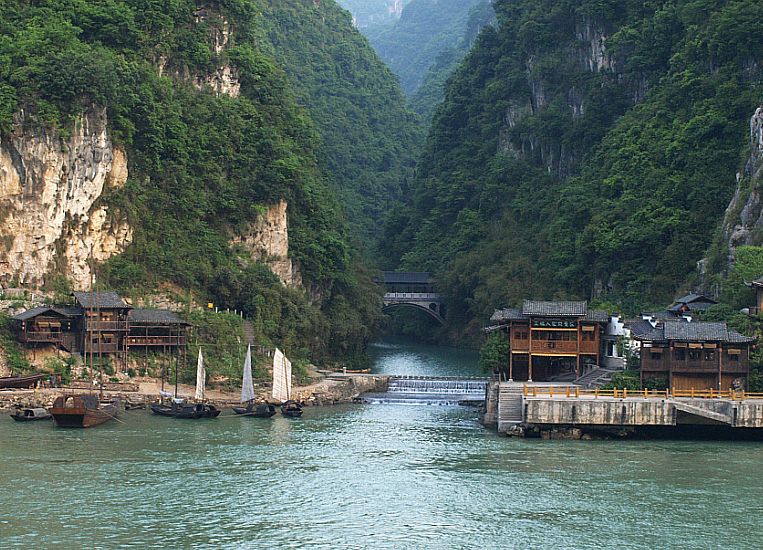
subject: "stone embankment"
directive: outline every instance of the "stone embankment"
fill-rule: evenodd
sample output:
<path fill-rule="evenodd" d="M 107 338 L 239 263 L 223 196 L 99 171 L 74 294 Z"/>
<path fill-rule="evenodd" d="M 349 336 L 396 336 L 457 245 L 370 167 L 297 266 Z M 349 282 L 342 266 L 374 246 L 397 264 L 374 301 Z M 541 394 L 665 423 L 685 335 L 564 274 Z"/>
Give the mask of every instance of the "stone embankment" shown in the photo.
<path fill-rule="evenodd" d="M 357 401 L 361 394 L 368 392 L 383 392 L 387 390 L 388 377 L 376 375 L 355 375 L 350 374 L 332 376 L 309 386 L 293 388 L 293 397 L 308 406 L 324 406 Z M 51 406 L 55 398 L 62 393 L 88 393 L 86 388 L 68 388 L 64 389 L 48 389 L 0 390 L 0 410 L 10 410 L 15 408 L 46 407 Z M 121 391 L 105 391 L 104 395 L 108 398 L 118 397 L 124 402 L 135 404 L 153 402 L 159 399 L 160 382 L 152 379 L 143 379 L 135 384 L 126 385 Z M 223 408 L 239 404 L 239 392 L 225 392 L 212 390 L 208 392 L 210 402 Z M 179 395 L 193 397 L 193 387 L 182 385 L 179 389 Z M 264 401 L 269 400 L 269 391 L 261 391 L 258 397 Z M 171 392 L 171 387 L 165 388 Z"/>

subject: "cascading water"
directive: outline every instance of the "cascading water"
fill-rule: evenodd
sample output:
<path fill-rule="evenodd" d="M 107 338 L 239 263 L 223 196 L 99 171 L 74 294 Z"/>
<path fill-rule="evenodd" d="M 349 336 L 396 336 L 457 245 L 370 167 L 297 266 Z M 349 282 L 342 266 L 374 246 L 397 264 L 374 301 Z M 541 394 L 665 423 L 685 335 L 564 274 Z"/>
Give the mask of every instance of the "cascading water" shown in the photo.
<path fill-rule="evenodd" d="M 486 387 L 488 380 L 484 378 L 469 378 L 447 377 L 436 378 L 420 377 L 393 377 L 389 380 L 387 393 L 371 394 L 363 395 L 363 402 L 374 404 L 413 404 L 436 405 L 454 405 L 465 402 L 474 403 L 484 401 Z"/>

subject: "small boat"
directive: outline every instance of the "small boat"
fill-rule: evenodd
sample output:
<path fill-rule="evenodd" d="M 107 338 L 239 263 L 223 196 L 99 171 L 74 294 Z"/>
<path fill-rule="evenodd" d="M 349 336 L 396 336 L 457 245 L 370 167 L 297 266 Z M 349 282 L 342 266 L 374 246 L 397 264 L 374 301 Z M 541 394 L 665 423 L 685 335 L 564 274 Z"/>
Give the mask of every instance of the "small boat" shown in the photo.
<path fill-rule="evenodd" d="M 276 414 L 276 406 L 268 403 L 255 404 L 250 404 L 246 407 L 234 407 L 233 410 L 236 415 L 249 416 L 257 418 L 270 418 Z"/>
<path fill-rule="evenodd" d="M 81 395 L 79 396 L 60 396 L 54 401 L 53 405 L 49 410 L 57 426 L 67 428 L 86 428 L 98 425 L 117 418 L 120 402 L 116 400 L 110 401 L 103 401 L 94 395 Z"/>
<path fill-rule="evenodd" d="M 10 415 L 15 421 L 27 421 L 48 420 L 52 419 L 52 415 L 44 408 L 29 408 L 25 409 L 19 409 L 14 413 Z"/>
<path fill-rule="evenodd" d="M 251 368 L 251 344 L 247 349 L 243 370 L 242 380 L 241 403 L 247 403 L 247 407 L 232 407 L 235 414 L 260 418 L 269 418 L 276 414 L 276 409 L 274 405 L 266 403 L 255 405 L 254 401 L 255 399 Z"/>
<path fill-rule="evenodd" d="M 281 405 L 281 412 L 283 416 L 291 417 L 296 418 L 300 417 L 303 413 L 303 409 L 302 405 L 298 402 L 293 400 L 288 400 Z"/>
<path fill-rule="evenodd" d="M 37 382 L 45 378 L 49 378 L 51 374 L 39 373 L 37 374 L 22 376 L 0 377 L 0 389 L 14 389 L 31 388 L 35 386 Z"/>
<path fill-rule="evenodd" d="M 133 401 L 127 400 L 124 405 L 125 411 L 132 410 L 146 410 L 146 403 L 142 401 Z"/>
<path fill-rule="evenodd" d="M 222 412 L 213 405 L 204 403 L 190 403 L 178 398 L 169 404 L 155 403 L 150 405 L 151 411 L 155 414 L 162 416 L 184 419 L 215 418 Z"/>
<path fill-rule="evenodd" d="M 201 349 L 199 349 L 197 365 L 197 381 L 195 395 L 196 402 L 188 402 L 183 399 L 175 396 L 168 405 L 163 402 L 150 404 L 150 408 L 153 413 L 161 416 L 185 419 L 216 418 L 222 412 L 218 408 L 211 404 L 204 402 L 205 384 L 205 371 Z M 177 389 L 177 370 L 176 368 L 175 379 L 175 386 Z M 161 397 L 164 398 L 164 392 Z"/>
<path fill-rule="evenodd" d="M 298 417 L 302 415 L 302 408 L 301 404 L 291 398 L 292 376 L 292 366 L 290 360 L 276 347 L 273 358 L 273 382 L 272 397 L 281 403 L 281 415 L 289 417 Z"/>

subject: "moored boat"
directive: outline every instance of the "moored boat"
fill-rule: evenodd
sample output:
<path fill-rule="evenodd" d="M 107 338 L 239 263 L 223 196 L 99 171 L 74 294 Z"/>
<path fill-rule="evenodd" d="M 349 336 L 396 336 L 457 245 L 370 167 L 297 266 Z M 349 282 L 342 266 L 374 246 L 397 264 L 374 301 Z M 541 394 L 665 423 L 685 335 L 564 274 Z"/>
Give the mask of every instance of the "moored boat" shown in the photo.
<path fill-rule="evenodd" d="M 153 413 L 161 416 L 185 419 L 216 418 L 220 414 L 221 410 L 209 403 L 205 402 L 205 371 L 201 349 L 199 349 L 197 368 L 197 382 L 195 394 L 196 402 L 189 402 L 177 397 L 177 367 L 175 375 L 175 395 L 169 404 L 163 402 L 151 404 L 150 408 Z M 165 395 L 162 391 L 162 399 Z"/>
<path fill-rule="evenodd" d="M 241 402 L 248 405 L 245 407 L 232 407 L 235 414 L 255 417 L 260 418 L 269 418 L 276 414 L 276 409 L 274 405 L 266 403 L 254 405 L 255 398 L 251 368 L 251 344 L 247 349 L 243 370 L 242 381 Z"/>
<path fill-rule="evenodd" d="M 49 420 L 53 418 L 46 408 L 28 408 L 26 409 L 17 409 L 16 412 L 10 415 L 13 420 L 22 422 L 26 421 Z"/>
<path fill-rule="evenodd" d="M 303 413 L 303 409 L 302 405 L 298 402 L 293 400 L 288 400 L 281 405 L 281 412 L 283 416 L 295 418 L 300 417 Z"/>
<path fill-rule="evenodd" d="M 51 375 L 43 373 L 42 374 L 38 373 L 37 374 L 22 376 L 0 377 L 0 389 L 14 389 L 31 388 L 35 386 L 37 382 Z"/>
<path fill-rule="evenodd" d="M 270 418 L 276 414 L 276 406 L 268 403 L 262 403 L 260 404 L 250 404 L 246 407 L 234 407 L 233 410 L 235 414 L 254 417 L 257 418 Z"/>
<path fill-rule="evenodd" d="M 108 401 L 100 401 L 96 395 L 81 395 L 79 396 L 60 396 L 54 401 L 53 405 L 49 410 L 57 426 L 67 428 L 86 428 L 95 426 L 117 418 L 120 404 L 118 400 Z"/>

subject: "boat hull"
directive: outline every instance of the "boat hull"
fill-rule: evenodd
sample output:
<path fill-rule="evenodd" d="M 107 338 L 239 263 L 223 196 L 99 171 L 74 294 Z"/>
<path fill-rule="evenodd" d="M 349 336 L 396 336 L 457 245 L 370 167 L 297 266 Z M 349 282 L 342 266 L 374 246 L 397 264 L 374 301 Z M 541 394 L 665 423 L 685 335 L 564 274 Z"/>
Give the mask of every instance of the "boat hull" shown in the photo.
<path fill-rule="evenodd" d="M 37 382 L 50 376 L 49 374 L 34 374 L 36 375 L 9 377 L 0 377 L 0 389 L 15 389 L 30 388 L 35 386 Z"/>
<path fill-rule="evenodd" d="M 57 427 L 66 428 L 90 428 L 107 422 L 116 419 L 119 409 L 118 402 L 104 403 L 99 403 L 97 399 L 88 399 L 89 395 L 74 398 L 58 397 L 49 411 L 53 418 Z"/>
<path fill-rule="evenodd" d="M 13 420 L 19 422 L 24 422 L 44 420 L 52 420 L 52 415 L 46 410 L 42 409 L 38 411 L 29 413 L 30 409 L 22 411 L 18 411 L 15 413 L 10 415 Z"/>
<path fill-rule="evenodd" d="M 274 405 L 266 404 L 268 405 L 259 405 L 256 407 L 234 407 L 233 410 L 235 414 L 245 416 L 259 418 L 270 418 L 276 414 L 276 409 Z"/>
<path fill-rule="evenodd" d="M 303 409 L 301 405 L 297 401 L 289 400 L 281 405 L 281 414 L 286 417 L 296 418 L 301 417 L 303 413 Z"/>
<path fill-rule="evenodd" d="M 221 411 L 212 405 L 206 404 L 167 405 L 159 404 L 155 403 L 150 406 L 152 413 L 156 414 L 160 416 L 184 419 L 217 418 Z"/>

